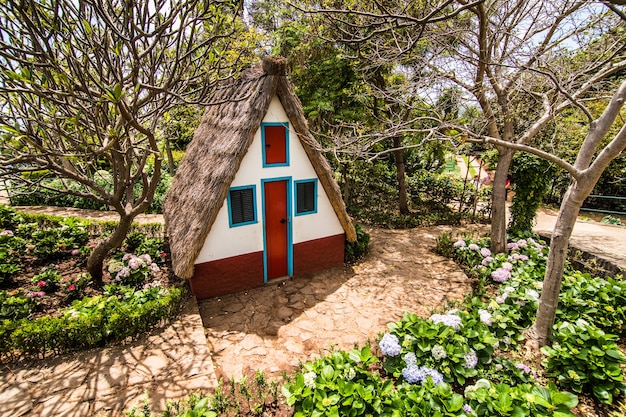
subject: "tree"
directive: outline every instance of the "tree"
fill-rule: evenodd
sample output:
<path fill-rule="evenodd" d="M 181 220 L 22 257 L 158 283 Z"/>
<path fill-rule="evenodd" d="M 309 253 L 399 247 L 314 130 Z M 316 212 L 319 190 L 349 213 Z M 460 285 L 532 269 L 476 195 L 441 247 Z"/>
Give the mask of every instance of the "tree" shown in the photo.
<path fill-rule="evenodd" d="M 320 10 L 342 35 L 339 41 L 359 46 L 360 55 L 371 51 L 366 57 L 373 67 L 377 62 L 394 63 L 405 71 L 410 70 L 416 91 L 427 89 L 444 92 L 453 84 L 463 92 L 462 101 L 479 103 L 481 123 L 472 123 L 479 129 L 470 130 L 462 125 L 461 120 L 453 121 L 440 117 L 440 132 L 448 136 L 489 136 L 510 143 L 527 144 L 562 111 L 577 104 L 582 98 L 588 99 L 602 81 L 626 67 L 623 53 L 624 43 L 620 36 L 604 37 L 604 42 L 595 42 L 615 29 L 618 19 L 609 15 L 602 6 L 582 0 L 540 1 L 491 0 L 476 2 L 448 2 L 396 4 L 392 2 L 377 2 L 375 9 L 362 7 Z M 497 145 L 498 161 L 493 186 L 491 243 L 493 252 L 506 252 L 506 182 L 514 152 L 513 148 Z M 589 52 L 574 65 L 569 58 L 573 47 L 583 47 Z M 518 112 L 521 95 L 525 98 L 524 112 Z M 564 65 L 555 65 L 560 59 Z"/>
<path fill-rule="evenodd" d="M 110 236 L 104 237 L 88 258 L 87 269 L 97 284 L 102 284 L 103 262 L 110 251 L 121 245 L 135 217 L 150 206 L 161 172 L 161 155 L 155 132 L 162 115 L 181 103 L 200 103 L 218 79 L 228 76 L 238 60 L 236 56 L 227 61 L 223 57 L 228 50 L 228 39 L 236 32 L 237 2 L 192 0 L 184 2 L 161 0 L 139 2 L 127 0 L 87 1 L 58 0 L 46 1 L 32 0 L 22 1 L 8 0 L 0 5 L 0 128 L 3 133 L 0 149 L 1 176 L 14 186 L 45 187 L 43 178 L 54 176 L 62 180 L 63 188 L 52 190 L 95 200 L 109 206 L 119 214 L 119 224 Z"/>
<path fill-rule="evenodd" d="M 548 344 L 555 317 L 570 237 L 582 204 L 592 190 L 607 166 L 626 149 L 626 114 L 621 110 L 625 108 L 626 96 L 626 81 L 623 81 L 599 117 L 594 118 L 590 112 L 586 112 L 588 131 L 578 152 L 576 161 L 572 164 L 550 153 L 526 145 L 505 143 L 502 139 L 484 138 L 483 142 L 531 153 L 556 164 L 568 172 L 571 178 L 571 182 L 561 204 L 551 239 L 550 250 L 548 258 L 541 297 L 537 313 L 537 318 L 530 336 L 541 346 Z"/>

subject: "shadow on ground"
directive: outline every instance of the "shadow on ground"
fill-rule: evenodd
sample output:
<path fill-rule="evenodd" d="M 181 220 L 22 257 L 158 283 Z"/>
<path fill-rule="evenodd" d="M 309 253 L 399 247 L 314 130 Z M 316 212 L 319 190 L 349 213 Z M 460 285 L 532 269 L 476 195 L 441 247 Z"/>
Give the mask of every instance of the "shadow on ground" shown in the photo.
<path fill-rule="evenodd" d="M 347 349 L 375 340 L 378 334 L 385 331 L 388 323 L 398 320 L 407 311 L 426 316 L 451 301 L 460 300 L 471 291 L 471 281 L 453 262 L 434 253 L 436 237 L 448 228 L 437 228 L 401 230 L 370 229 L 371 237 L 370 252 L 365 260 L 350 268 L 329 270 L 306 277 L 299 277 L 279 284 L 200 301 L 199 306 L 218 376 L 239 378 L 251 370 L 262 369 L 272 377 L 294 370 L 302 362 L 314 359 L 332 349 Z"/>

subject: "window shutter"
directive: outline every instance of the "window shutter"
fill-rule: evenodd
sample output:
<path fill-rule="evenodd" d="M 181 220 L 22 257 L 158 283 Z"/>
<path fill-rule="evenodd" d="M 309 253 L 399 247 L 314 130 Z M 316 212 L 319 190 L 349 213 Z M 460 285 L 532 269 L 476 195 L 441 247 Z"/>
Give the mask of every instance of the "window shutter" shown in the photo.
<path fill-rule="evenodd" d="M 245 189 L 233 190 L 230 191 L 231 215 L 232 223 L 235 224 L 250 222 L 255 221 L 255 215 L 253 193 L 253 191 L 250 187 Z"/>
<path fill-rule="evenodd" d="M 315 181 L 308 181 L 306 182 L 301 182 L 297 183 L 296 187 L 297 209 L 297 213 L 303 213 L 315 211 Z"/>

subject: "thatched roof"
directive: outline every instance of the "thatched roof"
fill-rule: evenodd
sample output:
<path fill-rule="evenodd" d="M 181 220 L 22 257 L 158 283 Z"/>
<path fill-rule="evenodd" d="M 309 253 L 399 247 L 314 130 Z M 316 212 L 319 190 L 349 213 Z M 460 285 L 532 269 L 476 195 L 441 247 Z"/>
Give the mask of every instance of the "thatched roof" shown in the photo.
<path fill-rule="evenodd" d="M 208 235 L 243 159 L 249 148 L 274 96 L 278 97 L 328 197 L 349 241 L 356 241 L 356 233 L 327 160 L 323 156 L 319 145 L 309 132 L 300 102 L 286 76 L 286 59 L 278 57 L 267 57 L 258 65 L 246 71 L 236 80 L 215 90 L 210 102 L 215 104 L 207 108 L 179 167 L 166 198 L 163 209 L 169 241 L 174 271 L 179 277 L 188 279 L 193 276 L 194 264 Z"/>

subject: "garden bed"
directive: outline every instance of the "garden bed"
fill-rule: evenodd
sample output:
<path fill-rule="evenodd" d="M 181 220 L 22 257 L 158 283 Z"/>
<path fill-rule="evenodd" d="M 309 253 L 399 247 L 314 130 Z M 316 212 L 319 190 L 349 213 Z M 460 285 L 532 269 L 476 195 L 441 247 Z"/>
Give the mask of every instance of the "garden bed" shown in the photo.
<path fill-rule="evenodd" d="M 172 274 L 163 240 L 149 237 L 139 229 L 130 232 L 122 248 L 113 252 L 105 264 L 103 286 L 96 288 L 85 268 L 88 255 L 112 226 L 71 218 L 62 218 L 51 216 L 22 214 L 2 205 L 0 209 L 0 322 L 0 356 L 4 360 L 13 360 L 24 357 L 40 357 L 97 346 L 128 337 L 144 331 L 170 316 L 178 309 L 183 298 L 183 289 L 175 287 L 181 283 Z"/>

